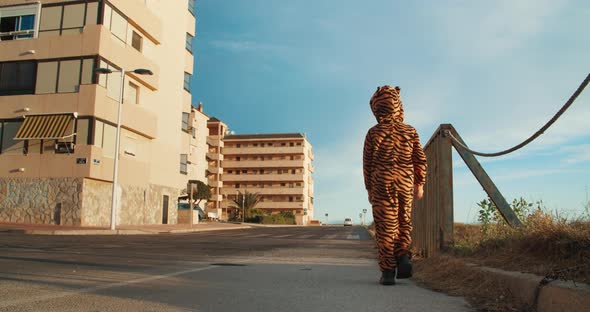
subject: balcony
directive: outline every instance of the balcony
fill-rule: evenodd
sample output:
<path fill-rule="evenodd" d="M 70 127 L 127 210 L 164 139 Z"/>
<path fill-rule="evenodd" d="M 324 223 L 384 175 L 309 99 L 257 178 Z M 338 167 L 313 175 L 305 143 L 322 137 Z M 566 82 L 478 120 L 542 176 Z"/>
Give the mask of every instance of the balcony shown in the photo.
<path fill-rule="evenodd" d="M 223 178 L 224 181 L 249 181 L 253 182 L 272 181 L 278 181 L 276 182 L 285 181 L 305 181 L 303 174 L 242 174 L 238 175 L 232 174 L 225 174 Z"/>
<path fill-rule="evenodd" d="M 283 147 L 278 147 L 272 146 L 274 147 L 245 147 L 237 148 L 233 147 L 224 149 L 224 155 L 246 155 L 253 154 L 251 155 L 270 154 L 304 154 L 304 146 L 287 147 L 289 146 Z"/>
<path fill-rule="evenodd" d="M 80 85 L 78 93 L 62 93 L 31 95 L 8 96 L 2 97 L 3 118 L 17 118 L 22 117 L 25 108 L 29 108 L 27 114 L 49 114 L 59 112 L 77 112 L 81 116 L 95 116 L 116 123 L 118 102 L 106 95 L 106 89 L 96 84 L 90 84 L 88 85 Z M 157 115 L 137 105 L 124 105 L 122 107 L 122 127 L 142 135 L 151 139 L 155 138 L 157 134 Z"/>
<path fill-rule="evenodd" d="M 224 156 L 221 154 L 213 152 L 207 152 L 206 155 L 207 159 L 210 160 L 224 160 Z"/>
<path fill-rule="evenodd" d="M 303 168 L 304 164 L 303 160 L 267 160 L 263 161 L 259 160 L 247 161 L 232 161 L 226 160 L 221 164 L 225 168 Z"/>
<path fill-rule="evenodd" d="M 209 180 L 208 183 L 209 186 L 215 188 L 219 188 L 223 187 L 223 182 L 221 181 L 215 181 Z"/>
<path fill-rule="evenodd" d="M 220 168 L 216 167 L 210 167 L 207 169 L 207 173 L 208 175 L 211 174 L 219 174 L 220 172 Z"/>
<path fill-rule="evenodd" d="M 216 147 L 224 147 L 224 142 L 220 140 L 219 141 L 219 136 L 208 136 L 206 140 L 206 141 L 209 146 Z"/>
<path fill-rule="evenodd" d="M 82 33 L 45 37 L 23 40 L 18 40 L 2 41 L 0 45 L 0 55 L 2 55 L 2 60 L 20 61 L 25 60 L 33 60 L 56 59 L 71 57 L 78 57 L 82 55 L 99 55 L 121 67 L 126 69 L 145 68 L 150 69 L 154 74 L 153 76 L 143 75 L 129 75 L 148 88 L 156 91 L 159 87 L 159 66 L 142 54 L 130 46 L 123 45 L 115 39 L 109 30 L 101 25 L 89 25 L 84 27 Z M 27 51 L 35 51 L 33 54 Z"/>

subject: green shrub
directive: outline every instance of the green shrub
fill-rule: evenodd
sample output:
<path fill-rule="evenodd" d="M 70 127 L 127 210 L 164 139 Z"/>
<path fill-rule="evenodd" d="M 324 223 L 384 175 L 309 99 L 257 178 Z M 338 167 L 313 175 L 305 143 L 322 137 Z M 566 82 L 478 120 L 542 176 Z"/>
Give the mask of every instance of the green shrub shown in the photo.
<path fill-rule="evenodd" d="M 284 211 L 277 214 L 267 215 L 266 215 L 262 217 L 262 222 L 260 223 L 267 224 L 280 224 L 295 225 L 296 223 L 295 217 L 292 212 L 288 211 Z"/>

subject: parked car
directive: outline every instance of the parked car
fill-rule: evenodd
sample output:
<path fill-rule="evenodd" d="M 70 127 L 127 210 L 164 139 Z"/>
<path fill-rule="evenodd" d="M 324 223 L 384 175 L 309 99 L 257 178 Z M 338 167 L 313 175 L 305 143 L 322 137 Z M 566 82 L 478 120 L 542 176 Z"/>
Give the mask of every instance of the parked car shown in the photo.
<path fill-rule="evenodd" d="M 344 226 L 352 226 L 353 224 L 351 218 L 345 218 L 344 222 Z"/>

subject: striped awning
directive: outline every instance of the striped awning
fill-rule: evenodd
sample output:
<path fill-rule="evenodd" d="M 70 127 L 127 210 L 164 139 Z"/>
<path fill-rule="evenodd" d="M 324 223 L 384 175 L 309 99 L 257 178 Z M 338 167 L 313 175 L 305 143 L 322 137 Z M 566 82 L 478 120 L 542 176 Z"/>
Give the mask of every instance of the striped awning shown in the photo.
<path fill-rule="evenodd" d="M 74 129 L 73 123 L 68 130 L 68 126 L 75 117 L 75 113 L 69 113 L 65 114 L 37 115 L 30 115 L 26 116 L 16 135 L 15 140 L 24 140 L 55 139 L 62 139 L 73 135 Z"/>

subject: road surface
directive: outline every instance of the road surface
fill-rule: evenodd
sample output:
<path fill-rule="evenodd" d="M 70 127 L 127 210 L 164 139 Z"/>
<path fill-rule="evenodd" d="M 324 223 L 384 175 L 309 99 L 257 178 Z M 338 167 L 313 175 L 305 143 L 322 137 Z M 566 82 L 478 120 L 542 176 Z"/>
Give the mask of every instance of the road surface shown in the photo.
<path fill-rule="evenodd" d="M 269 227 L 181 234 L 98 236 L 39 236 L 0 232 L 0 311 L 232 311 L 306 311 L 472 311 L 462 298 L 451 297 L 418 287 L 410 280 L 398 281 L 398 285 L 385 287 L 377 283 L 380 274 L 375 260 L 376 254 L 374 243 L 362 227 Z"/>

